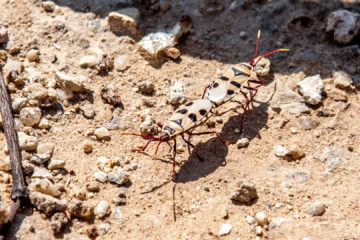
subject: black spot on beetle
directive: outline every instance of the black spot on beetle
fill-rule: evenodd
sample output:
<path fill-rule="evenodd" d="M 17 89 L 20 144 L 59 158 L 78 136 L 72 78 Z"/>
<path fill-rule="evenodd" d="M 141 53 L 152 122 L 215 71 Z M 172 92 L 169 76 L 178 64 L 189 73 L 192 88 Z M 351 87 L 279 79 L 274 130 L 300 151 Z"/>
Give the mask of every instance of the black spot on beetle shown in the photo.
<path fill-rule="evenodd" d="M 232 68 L 232 69 L 234 72 L 234 76 L 241 76 L 239 75 L 249 77 L 249 75 L 245 73 L 238 70 L 239 69 Z"/>
<path fill-rule="evenodd" d="M 246 64 L 239 64 L 242 66 L 248 69 L 248 70 L 252 70 L 252 67 Z"/>
<path fill-rule="evenodd" d="M 200 111 L 199 109 L 199 113 L 203 116 L 206 115 L 207 111 L 205 109 L 201 109 Z"/>
<path fill-rule="evenodd" d="M 176 111 L 176 113 L 185 114 L 187 113 L 187 109 L 183 109 Z"/>
<path fill-rule="evenodd" d="M 191 115 L 190 113 L 188 117 L 195 123 L 197 120 L 197 118 L 195 114 L 193 113 L 191 113 Z"/>
<path fill-rule="evenodd" d="M 193 102 L 189 102 L 184 105 L 186 106 L 190 106 L 194 103 Z"/>
<path fill-rule="evenodd" d="M 228 90 L 227 93 L 229 95 L 233 95 L 234 93 L 234 91 L 232 90 Z"/>
<path fill-rule="evenodd" d="M 216 88 L 220 85 L 216 82 L 215 82 L 212 87 L 215 88 Z"/>
<path fill-rule="evenodd" d="M 234 86 L 238 88 L 242 87 L 241 86 L 241 84 L 239 84 L 239 83 L 235 81 L 231 81 L 230 83 Z"/>
<path fill-rule="evenodd" d="M 229 79 L 229 78 L 225 76 L 221 76 L 220 79 L 224 81 L 228 81 Z"/>
<path fill-rule="evenodd" d="M 174 122 L 181 126 L 182 122 L 182 119 L 176 119 L 178 120 L 173 120 L 173 122 Z"/>

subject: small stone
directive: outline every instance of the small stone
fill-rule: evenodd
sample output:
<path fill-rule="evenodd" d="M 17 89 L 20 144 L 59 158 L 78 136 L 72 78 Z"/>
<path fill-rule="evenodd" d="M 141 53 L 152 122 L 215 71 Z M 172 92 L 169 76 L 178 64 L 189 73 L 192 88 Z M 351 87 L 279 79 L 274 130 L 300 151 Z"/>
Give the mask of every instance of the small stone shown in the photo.
<path fill-rule="evenodd" d="M 316 111 L 316 115 L 322 117 L 331 117 L 335 116 L 335 114 L 334 110 L 329 108 L 323 107 L 321 108 Z"/>
<path fill-rule="evenodd" d="M 142 83 L 138 86 L 138 90 L 140 93 L 147 94 L 152 94 L 155 90 L 155 85 L 149 82 L 144 82 L 146 83 Z"/>
<path fill-rule="evenodd" d="M 40 108 L 36 107 L 26 107 L 20 110 L 20 120 L 23 124 L 25 126 L 29 126 L 31 127 L 39 123 L 41 119 L 41 112 Z"/>
<path fill-rule="evenodd" d="M 320 160 L 326 164 L 332 171 L 335 170 L 341 166 L 345 161 L 349 160 L 349 153 L 340 149 L 326 147 L 321 157 L 320 156 Z"/>
<path fill-rule="evenodd" d="M 80 187 L 82 188 L 74 188 L 73 190 L 73 194 L 72 194 L 76 199 L 81 200 L 82 200 L 82 201 L 87 199 L 87 193 L 85 189 L 86 188 Z"/>
<path fill-rule="evenodd" d="M 15 113 L 17 113 L 24 107 L 25 107 L 28 102 L 28 99 L 26 98 L 15 98 L 17 99 L 13 100 L 12 104 L 12 108 Z"/>
<path fill-rule="evenodd" d="M 253 217 L 249 216 L 246 217 L 246 222 L 251 225 L 255 223 L 255 219 Z"/>
<path fill-rule="evenodd" d="M 3 203 L 0 202 L 0 228 L 6 223 L 8 222 L 10 216 L 9 207 Z"/>
<path fill-rule="evenodd" d="M 56 82 L 57 86 L 59 86 L 62 90 L 66 92 L 67 91 L 79 93 L 83 92 L 88 89 L 87 88 L 87 83 L 91 81 L 85 76 L 83 75 L 76 75 L 66 74 L 62 72 L 55 72 Z"/>
<path fill-rule="evenodd" d="M 50 152 L 52 155 L 54 148 L 54 144 L 50 143 L 40 143 L 37 147 L 36 149 L 38 154 L 44 154 Z"/>
<path fill-rule="evenodd" d="M 313 203 L 312 203 L 310 207 L 308 209 L 308 213 L 312 216 L 320 216 L 324 214 L 325 212 L 325 204 L 323 202 L 317 201 Z"/>
<path fill-rule="evenodd" d="M 113 161 L 112 161 L 109 159 L 105 157 L 100 157 L 97 159 L 97 163 L 96 163 L 99 169 L 107 173 L 109 173 L 112 169 L 114 165 Z"/>
<path fill-rule="evenodd" d="M 341 101 L 346 102 L 348 98 L 347 97 L 345 92 L 341 90 L 337 89 L 332 89 L 332 90 L 327 92 L 327 96 L 332 99 L 336 101 Z"/>
<path fill-rule="evenodd" d="M 95 115 L 95 111 L 93 105 L 91 104 L 87 104 L 85 105 L 80 107 L 80 109 L 82 112 L 85 118 L 89 119 L 93 119 Z"/>
<path fill-rule="evenodd" d="M 94 214 L 94 210 L 93 207 L 86 206 L 83 201 L 78 200 L 74 199 L 69 203 L 68 210 L 71 217 L 77 217 L 77 218 L 89 220 L 93 219 Z"/>
<path fill-rule="evenodd" d="M 274 145 L 274 152 L 277 157 L 286 157 L 289 153 L 290 151 L 284 147 L 280 145 L 276 145 L 275 147 Z"/>
<path fill-rule="evenodd" d="M 86 235 L 89 237 L 87 238 L 94 239 L 98 236 L 98 231 L 96 226 L 94 225 L 90 226 L 86 229 Z"/>
<path fill-rule="evenodd" d="M 136 30 L 137 21 L 139 14 L 139 10 L 135 8 L 131 7 L 128 8 L 121 9 L 118 11 L 114 12 L 110 12 L 107 19 L 108 20 L 108 24 L 110 28 L 111 29 L 109 30 L 118 35 L 125 35 L 136 36 L 137 34 L 137 28 Z"/>
<path fill-rule="evenodd" d="M 36 49 L 32 49 L 30 50 L 29 50 L 26 56 L 29 61 L 32 62 L 38 62 L 40 59 L 40 51 Z"/>
<path fill-rule="evenodd" d="M 31 175 L 29 174 L 33 173 L 34 169 L 34 165 L 30 163 L 31 162 L 27 160 L 23 160 L 22 163 L 23 170 L 25 175 Z"/>
<path fill-rule="evenodd" d="M 228 212 L 229 211 L 225 208 L 223 208 L 220 213 L 220 215 L 223 219 L 227 219 L 229 217 Z"/>
<path fill-rule="evenodd" d="M 263 232 L 262 228 L 260 227 L 262 226 L 257 226 L 255 229 L 256 235 L 258 236 L 262 236 Z"/>
<path fill-rule="evenodd" d="M 130 181 L 129 177 L 129 173 L 122 169 L 123 168 L 118 167 L 114 167 L 113 171 L 108 174 L 108 180 L 111 182 L 115 183 L 119 185 L 121 185 L 125 184 Z"/>
<path fill-rule="evenodd" d="M 69 218 L 64 213 L 60 212 L 58 212 L 51 216 L 50 222 L 51 222 L 50 226 L 54 233 L 58 233 L 57 234 L 62 232 L 64 226 L 69 222 Z"/>
<path fill-rule="evenodd" d="M 293 144 L 289 146 L 289 151 L 288 156 L 293 160 L 297 160 L 302 158 L 306 155 L 305 154 L 300 148 L 297 144 Z"/>
<path fill-rule="evenodd" d="M 8 41 L 9 40 L 8 33 L 7 29 L 1 26 L 0 27 L 0 44 L 6 44 Z"/>
<path fill-rule="evenodd" d="M 241 39 L 242 38 L 243 39 L 247 39 L 247 37 L 248 35 L 246 31 L 240 31 L 239 35 Z"/>
<path fill-rule="evenodd" d="M 255 219 L 257 224 L 261 226 L 267 225 L 268 223 L 269 222 L 267 217 L 265 213 L 263 212 L 258 212 L 257 214 L 256 212 Z"/>
<path fill-rule="evenodd" d="M 299 119 L 299 123 L 303 128 L 305 130 L 310 130 L 316 128 L 319 124 L 318 122 L 310 118 Z"/>
<path fill-rule="evenodd" d="M 141 123 L 140 127 L 140 131 L 142 135 L 149 136 L 153 136 L 157 134 L 158 134 L 159 128 L 157 124 L 156 123 L 155 118 L 150 115 L 146 116 L 146 117 L 145 121 Z"/>
<path fill-rule="evenodd" d="M 254 184 L 244 179 L 242 180 L 241 180 L 236 183 L 232 193 L 231 192 L 230 198 L 233 200 L 238 201 L 241 203 L 246 204 L 250 204 L 252 200 L 256 199 L 257 197 L 257 192 Z"/>
<path fill-rule="evenodd" d="M 230 224 L 222 224 L 220 230 L 218 234 L 219 236 L 223 236 L 227 235 L 231 232 L 232 228 L 232 225 Z"/>
<path fill-rule="evenodd" d="M 258 76 L 263 77 L 267 77 L 269 75 L 270 71 L 270 67 L 271 63 L 269 59 L 267 58 L 262 58 L 256 65 L 254 70 L 257 75 Z M 255 62 L 256 62 L 259 57 L 258 56 L 255 60 Z"/>
<path fill-rule="evenodd" d="M 42 2 L 42 6 L 45 11 L 48 12 L 54 12 L 55 8 L 55 3 L 51 1 L 45 1 L 47 2 Z"/>
<path fill-rule="evenodd" d="M 60 186 L 55 185 L 47 179 L 40 179 L 34 178 L 28 186 L 28 187 L 29 192 L 39 192 L 56 198 L 60 197 L 61 193 L 59 187 Z"/>
<path fill-rule="evenodd" d="M 23 132 L 18 132 L 18 137 L 20 150 L 31 151 L 36 149 L 38 144 L 38 139 L 37 141 L 36 137 L 31 136 L 27 135 Z"/>
<path fill-rule="evenodd" d="M 100 201 L 97 205 L 94 211 L 95 216 L 99 219 L 100 219 L 109 214 L 110 214 L 111 210 L 110 209 L 110 204 L 106 201 Z"/>
<path fill-rule="evenodd" d="M 48 216 L 50 216 L 55 212 L 61 212 L 66 210 L 67 209 L 67 205 L 65 201 L 57 199 L 48 195 L 43 194 L 38 192 L 30 192 L 29 197 L 32 204 L 39 210 L 43 212 Z"/>
<path fill-rule="evenodd" d="M 86 153 L 91 153 L 93 149 L 92 143 L 90 141 L 86 140 L 85 141 L 84 140 L 82 144 L 83 148 L 83 151 Z"/>
<path fill-rule="evenodd" d="M 343 71 L 334 71 L 333 73 L 333 77 L 335 86 L 341 89 L 346 89 L 350 87 L 353 81 L 352 80 L 350 75 Z"/>
<path fill-rule="evenodd" d="M 91 55 L 87 55 L 87 56 L 82 57 L 79 62 L 80 67 L 85 68 L 95 68 L 100 62 L 100 60 L 96 57 Z"/>
<path fill-rule="evenodd" d="M 38 126 L 40 129 L 48 129 L 50 127 L 50 123 L 48 119 L 44 118 L 42 118 L 39 123 Z"/>
<path fill-rule="evenodd" d="M 51 156 L 52 156 L 50 152 L 42 154 L 36 154 L 31 157 L 30 161 L 37 164 L 42 164 L 48 161 L 49 159 L 50 161 Z"/>
<path fill-rule="evenodd" d="M 121 85 L 117 83 L 113 82 L 109 84 L 103 84 L 100 89 L 100 93 L 102 98 L 104 102 L 108 103 L 114 106 L 123 106 L 122 102 L 121 101 L 121 94 L 122 94 L 120 90 L 122 89 Z"/>
<path fill-rule="evenodd" d="M 305 78 L 304 80 L 296 84 L 301 95 L 303 95 L 304 100 L 309 104 L 314 105 L 316 105 L 320 103 L 322 98 L 321 94 L 322 94 L 324 88 L 324 84 L 319 74 L 317 74 L 317 75 Z"/>
<path fill-rule="evenodd" d="M 239 149 L 242 148 L 247 147 L 249 144 L 249 139 L 247 138 L 243 138 L 239 139 L 236 143 L 236 145 Z"/>
<path fill-rule="evenodd" d="M 165 54 L 169 57 L 173 59 L 177 59 L 179 58 L 181 54 L 180 50 L 174 47 L 169 47 L 171 48 L 164 49 Z"/>
<path fill-rule="evenodd" d="M 124 54 L 122 55 L 121 55 L 115 58 L 114 63 L 114 68 L 118 71 L 122 71 L 126 70 L 129 66 L 129 56 L 128 54 Z"/>
<path fill-rule="evenodd" d="M 102 183 L 105 183 L 107 180 L 107 174 L 101 171 L 96 172 L 94 174 L 94 178 L 98 181 Z"/>
<path fill-rule="evenodd" d="M 110 135 L 108 129 L 104 127 L 99 127 L 101 128 L 97 128 L 94 132 L 94 134 L 98 139 L 102 140 L 106 140 L 110 139 Z"/>
<path fill-rule="evenodd" d="M 111 130 L 116 130 L 120 128 L 121 120 L 121 118 L 119 117 L 114 117 L 108 125 L 108 129 Z"/>
<path fill-rule="evenodd" d="M 11 166 L 10 157 L 8 156 L 6 156 L 2 159 L 4 160 L 0 162 L 0 169 L 1 171 L 10 172 L 11 170 Z"/>
<path fill-rule="evenodd" d="M 170 87 L 169 93 L 167 97 L 167 99 L 168 103 L 172 105 L 177 106 L 185 102 L 186 97 L 185 99 L 184 89 L 183 85 L 179 82 L 175 82 L 175 84 L 174 85 Z"/>
<path fill-rule="evenodd" d="M 63 169 L 65 166 L 65 162 L 64 160 L 56 159 L 52 159 L 48 165 L 48 169 L 52 171 L 52 170 L 59 169 Z"/>
<path fill-rule="evenodd" d="M 91 182 L 90 182 L 86 184 L 86 189 L 90 192 L 98 192 L 100 189 L 99 183 L 97 182 L 93 182 L 95 181 Z"/>
<path fill-rule="evenodd" d="M 34 178 L 47 179 L 51 181 L 53 181 L 53 177 L 51 173 L 45 169 L 38 167 L 34 167 L 34 170 L 32 175 L 31 178 Z"/>
<path fill-rule="evenodd" d="M 107 223 L 103 224 L 98 225 L 99 234 L 102 235 L 104 235 L 108 233 L 111 229 L 111 225 Z"/>

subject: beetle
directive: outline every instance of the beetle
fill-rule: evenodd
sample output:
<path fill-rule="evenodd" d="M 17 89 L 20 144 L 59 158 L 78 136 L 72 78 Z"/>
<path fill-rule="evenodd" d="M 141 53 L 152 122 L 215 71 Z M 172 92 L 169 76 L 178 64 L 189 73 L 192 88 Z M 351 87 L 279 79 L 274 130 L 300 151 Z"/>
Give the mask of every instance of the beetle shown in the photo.
<path fill-rule="evenodd" d="M 258 80 L 256 74 L 254 70 L 258 62 L 262 59 L 277 52 L 284 51 L 291 51 L 288 49 L 277 49 L 266 54 L 256 59 L 258 53 L 258 49 L 260 37 L 260 29 L 257 36 L 256 50 L 254 55 L 252 59 L 249 63 L 245 62 L 240 63 L 232 66 L 228 71 L 217 79 L 212 82 L 212 84 L 206 87 L 202 96 L 203 100 L 205 97 L 209 100 L 217 107 L 228 101 L 236 95 L 240 93 L 245 97 L 246 101 L 245 107 L 243 107 L 244 111 L 242 115 L 241 121 L 240 132 L 242 132 L 244 117 L 247 110 L 250 110 L 250 104 L 257 93 L 258 88 L 264 84 L 264 82 Z M 248 90 L 250 97 L 243 91 L 244 89 Z M 207 88 L 209 90 L 206 95 Z"/>
<path fill-rule="evenodd" d="M 132 151 L 141 152 L 145 151 L 145 150 L 151 142 L 159 142 L 157 145 L 154 156 L 154 160 L 157 158 L 157 154 L 160 144 L 165 142 L 167 143 L 172 140 L 174 145 L 173 148 L 173 161 L 172 176 L 176 175 L 175 174 L 175 168 L 176 146 L 176 137 L 180 135 L 185 142 L 194 149 L 194 151 L 199 159 L 202 160 L 202 158 L 196 153 L 196 148 L 190 141 L 185 139 L 184 136 L 185 133 L 189 135 L 189 136 L 194 135 L 215 134 L 223 143 L 229 145 L 230 143 L 222 139 L 219 134 L 215 131 L 202 132 L 196 133 L 192 133 L 193 129 L 207 121 L 212 115 L 212 111 L 215 105 L 211 101 L 207 99 L 198 99 L 186 103 L 178 107 L 174 114 L 162 125 L 158 124 L 161 129 L 162 129 L 159 137 L 154 137 L 133 133 L 121 133 L 121 135 L 130 135 L 139 136 L 145 139 L 148 139 L 148 141 L 143 148 L 139 149 L 132 149 Z"/>

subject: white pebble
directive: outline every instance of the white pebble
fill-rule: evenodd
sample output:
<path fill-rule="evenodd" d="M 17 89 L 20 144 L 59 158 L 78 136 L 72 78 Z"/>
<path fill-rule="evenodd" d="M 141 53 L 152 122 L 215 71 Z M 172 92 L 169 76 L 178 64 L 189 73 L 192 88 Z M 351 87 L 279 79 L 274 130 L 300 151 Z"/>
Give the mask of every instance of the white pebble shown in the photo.
<path fill-rule="evenodd" d="M 247 223 L 250 224 L 250 225 L 255 223 L 255 219 L 253 217 L 249 216 L 247 216 L 246 219 Z"/>
<path fill-rule="evenodd" d="M 226 235 L 230 233 L 232 229 L 232 225 L 230 224 L 222 224 L 220 230 L 218 234 L 219 236 L 223 236 Z"/>
<path fill-rule="evenodd" d="M 105 183 L 107 180 L 107 174 L 101 171 L 96 172 L 94 174 L 94 178 L 98 181 L 102 183 Z"/>
<path fill-rule="evenodd" d="M 267 224 L 268 222 L 268 220 L 266 214 L 263 212 L 258 212 L 257 214 L 256 212 L 255 219 L 258 225 L 263 226 Z"/>
<path fill-rule="evenodd" d="M 94 135 L 99 139 L 109 139 L 110 137 L 110 135 L 108 129 L 104 127 L 99 127 L 101 128 L 97 128 L 94 132 Z"/>
<path fill-rule="evenodd" d="M 100 201 L 97 205 L 94 211 L 95 216 L 100 219 L 101 218 L 102 218 L 108 214 L 110 213 L 110 204 L 106 201 Z"/>

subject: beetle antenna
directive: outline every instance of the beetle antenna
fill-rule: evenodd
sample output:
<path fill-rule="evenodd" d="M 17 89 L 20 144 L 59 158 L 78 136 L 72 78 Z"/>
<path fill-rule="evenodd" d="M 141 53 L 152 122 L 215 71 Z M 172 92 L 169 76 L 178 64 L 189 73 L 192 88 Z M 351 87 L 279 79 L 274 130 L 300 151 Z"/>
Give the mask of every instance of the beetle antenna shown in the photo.
<path fill-rule="evenodd" d="M 130 135 L 139 136 L 146 139 L 151 139 L 153 141 L 160 141 L 160 138 L 152 137 L 139 134 L 131 133 L 120 133 L 120 135 Z"/>
<path fill-rule="evenodd" d="M 256 66 L 259 61 L 263 58 L 273 54 L 277 52 L 290 51 L 290 49 L 279 49 L 275 50 L 264 55 L 259 58 L 255 63 L 254 65 L 253 61 L 249 63 L 251 64 L 249 65 Z"/>
<path fill-rule="evenodd" d="M 261 32 L 259 29 L 257 37 L 256 50 L 254 55 L 251 61 L 250 60 L 250 64 L 251 66 L 257 56 L 258 52 L 259 41 L 261 33 Z"/>

